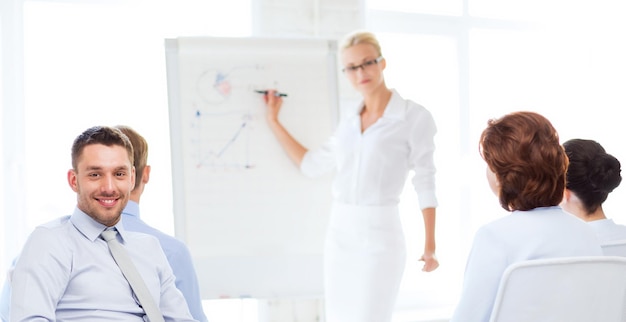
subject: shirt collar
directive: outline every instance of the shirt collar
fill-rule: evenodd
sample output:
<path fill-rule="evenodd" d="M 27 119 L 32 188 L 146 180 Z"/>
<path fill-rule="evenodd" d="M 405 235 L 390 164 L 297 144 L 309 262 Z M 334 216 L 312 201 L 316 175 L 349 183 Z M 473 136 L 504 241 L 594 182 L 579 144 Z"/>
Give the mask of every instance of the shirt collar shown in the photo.
<path fill-rule="evenodd" d="M 404 100 L 395 89 L 391 89 L 392 94 L 388 103 L 383 113 L 382 118 L 392 120 L 404 120 L 406 113 L 406 103 Z M 359 116 L 364 107 L 364 103 L 363 100 L 355 111 L 355 115 Z"/>
<path fill-rule="evenodd" d="M 406 110 L 406 103 L 398 93 L 395 89 L 391 89 L 392 93 L 391 97 L 383 114 L 383 118 L 386 118 L 396 120 L 401 120 L 405 118 Z"/>
<path fill-rule="evenodd" d="M 107 227 L 107 226 L 101 224 L 96 221 L 77 207 L 76 207 L 73 213 L 70 218 L 70 220 L 77 230 L 92 242 L 98 239 L 100 235 Z M 127 233 L 124 229 L 122 222 L 122 217 L 120 214 L 120 219 L 118 223 L 114 226 L 118 231 L 123 241 Z"/>

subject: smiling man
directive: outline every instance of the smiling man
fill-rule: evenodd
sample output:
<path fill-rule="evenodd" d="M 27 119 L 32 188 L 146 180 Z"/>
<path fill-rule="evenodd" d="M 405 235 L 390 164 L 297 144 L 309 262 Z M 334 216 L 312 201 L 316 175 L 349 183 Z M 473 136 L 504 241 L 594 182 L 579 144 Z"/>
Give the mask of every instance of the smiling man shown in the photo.
<path fill-rule="evenodd" d="M 147 234 L 126 231 L 122 225 L 121 214 L 129 199 L 130 193 L 135 184 L 135 170 L 133 166 L 133 149 L 129 139 L 119 130 L 111 127 L 97 126 L 88 129 L 76 138 L 72 147 L 72 166 L 67 175 L 69 185 L 77 194 L 77 205 L 72 215 L 61 218 L 37 227 L 28 239 L 12 273 L 11 321 L 141 321 L 145 321 L 146 312 L 109 251 L 107 242 L 99 236 L 105 230 L 116 230 L 118 240 L 129 255 L 135 267 L 143 279 L 152 298 L 165 321 L 193 321 L 181 292 L 175 287 L 175 278 L 157 239 Z"/>

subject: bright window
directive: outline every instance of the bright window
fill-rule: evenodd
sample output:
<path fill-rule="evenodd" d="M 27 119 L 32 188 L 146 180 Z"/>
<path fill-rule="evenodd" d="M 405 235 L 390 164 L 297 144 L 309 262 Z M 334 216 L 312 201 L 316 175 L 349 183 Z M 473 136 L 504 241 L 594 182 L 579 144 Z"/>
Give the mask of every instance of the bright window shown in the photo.
<path fill-rule="evenodd" d="M 211 36 L 249 36 L 251 32 L 250 4 L 248 0 L 221 2 L 218 10 L 210 3 L 203 1 L 137 1 L 108 3 L 99 1 L 93 3 L 25 2 L 24 10 L 26 143 L 27 200 L 38 200 L 28 203 L 26 220 L 29 228 L 48 220 L 71 212 L 75 203 L 75 194 L 67 185 L 65 172 L 51 169 L 70 169 L 70 146 L 75 136 L 90 126 L 124 124 L 129 125 L 145 136 L 150 145 L 149 161 L 154 171 L 142 200 L 142 212 L 150 215 L 143 219 L 166 232 L 174 234 L 173 224 L 169 130 L 165 62 L 164 39 L 169 37 L 202 35 Z M 59 189 L 50 187 L 68 187 Z"/>
<path fill-rule="evenodd" d="M 437 15 L 448 15 L 459 16 L 462 14 L 463 6 L 463 0 L 440 0 L 436 1 L 422 0 L 368 0 L 368 9 L 373 10 L 384 10 L 414 13 L 430 14 Z"/>
<path fill-rule="evenodd" d="M 597 139 L 608 151 L 626 164 L 626 151 L 623 146 L 624 128 L 617 114 L 626 104 L 623 90 L 626 86 L 626 46 L 622 40 L 626 24 L 615 12 L 623 12 L 624 4 L 612 0 L 602 1 L 593 6 L 556 0 L 523 2 L 515 1 L 465 0 L 469 13 L 456 17 L 429 17 L 423 13 L 444 14 L 440 11 L 427 9 L 424 1 L 369 1 L 368 26 L 380 36 L 388 67 L 385 74 L 388 85 L 399 89 L 401 94 L 423 105 L 432 112 L 438 126 L 436 158 L 439 206 L 437 210 L 437 253 L 442 267 L 432 273 L 422 273 L 416 261 L 423 248 L 423 225 L 409 181 L 400 208 L 408 245 L 408 260 L 398 305 L 398 321 L 423 318 L 438 307 L 443 309 L 437 318 L 445 318 L 456 303 L 465 263 L 475 230 L 483 224 L 506 215 L 488 186 L 485 176 L 485 165 L 478 153 L 478 139 L 488 120 L 518 110 L 534 110 L 548 117 L 559 131 L 562 141 L 577 137 Z M 604 208 L 616 222 L 626 224 L 626 219 L 620 203 L 626 193 L 626 188 L 620 187 L 611 194 Z M 434 6 L 451 5 L 452 1 L 443 1 Z"/>
<path fill-rule="evenodd" d="M 0 240 L 0 271 L 6 271 L 5 265 L 3 260 L 6 256 L 6 251 L 5 240 L 3 236 Z M 0 77 L 0 124 L 4 125 L 3 108 L 5 99 L 3 93 L 3 86 L 2 82 L 5 77 Z M 4 180 L 4 169 L 0 168 L 0 183 L 2 183 L 0 186 L 0 205 L 5 205 Z M 4 132 L 0 130 L 0 160 L 4 160 Z M 5 227 L 5 216 L 0 215 L 0 227 Z M 0 45 L 0 61 L 2 61 L 3 51 Z M 4 208 L 0 212 L 0 213 L 4 214 Z M 2 31 L 0 27 L 0 35 Z"/>

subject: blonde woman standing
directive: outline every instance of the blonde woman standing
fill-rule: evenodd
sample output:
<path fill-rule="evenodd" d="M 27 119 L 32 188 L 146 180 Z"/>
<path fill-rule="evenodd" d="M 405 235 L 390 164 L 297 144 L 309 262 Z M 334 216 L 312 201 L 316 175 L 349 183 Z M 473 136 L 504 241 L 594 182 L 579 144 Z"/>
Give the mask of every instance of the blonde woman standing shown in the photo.
<path fill-rule="evenodd" d="M 436 127 L 430 112 L 422 106 L 401 97 L 397 91 L 386 86 L 383 73 L 387 65 L 378 41 L 371 32 L 359 31 L 347 35 L 340 49 L 340 56 L 345 76 L 362 96 L 362 102 L 343 116 L 332 137 L 320 148 L 309 150 L 296 141 L 280 122 L 278 117 L 283 101 L 282 97 L 275 96 L 276 90 L 271 90 L 263 97 L 268 108 L 267 118 L 268 124 L 287 153 L 305 175 L 314 176 L 336 170 L 332 190 L 334 199 L 325 244 L 324 282 L 326 322 L 385 322 L 391 319 L 406 260 L 405 240 L 398 212 L 399 198 L 410 170 L 415 172 L 412 182 L 417 194 L 425 226 L 424 254 L 418 259 L 424 262 L 423 270 L 428 272 L 437 268 L 439 264 L 435 255 L 435 217 L 437 202 L 435 193 L 434 138 Z"/>

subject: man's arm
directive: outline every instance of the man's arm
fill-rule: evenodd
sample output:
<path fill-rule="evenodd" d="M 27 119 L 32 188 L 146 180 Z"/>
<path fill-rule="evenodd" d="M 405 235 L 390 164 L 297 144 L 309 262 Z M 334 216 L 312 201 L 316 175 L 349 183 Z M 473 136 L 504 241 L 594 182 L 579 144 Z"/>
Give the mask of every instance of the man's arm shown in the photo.
<path fill-rule="evenodd" d="M 10 321 L 18 322 L 35 320 L 40 321 L 56 321 L 56 306 L 69 280 L 71 260 L 66 246 L 62 245 L 50 230 L 38 228 L 31 235 L 25 245 L 12 273 L 11 282 Z"/>

